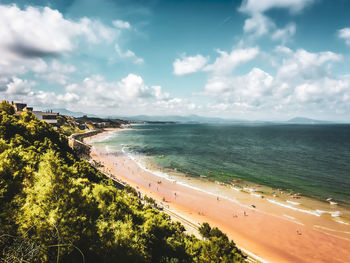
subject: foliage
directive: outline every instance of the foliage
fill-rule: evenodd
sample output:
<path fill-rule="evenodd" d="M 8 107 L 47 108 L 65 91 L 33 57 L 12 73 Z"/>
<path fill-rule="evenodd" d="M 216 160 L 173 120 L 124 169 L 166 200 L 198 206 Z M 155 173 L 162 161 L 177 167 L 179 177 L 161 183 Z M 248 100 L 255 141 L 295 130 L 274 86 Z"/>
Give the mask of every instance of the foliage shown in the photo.
<path fill-rule="evenodd" d="M 146 203 L 156 205 L 156 203 L 155 199 L 151 198 L 153 197 L 148 197 L 147 195 L 145 196 L 144 197 L 145 202 L 148 202 Z"/>
<path fill-rule="evenodd" d="M 71 117 L 63 115 L 59 115 L 58 117 L 57 115 L 57 121 L 59 128 L 59 132 L 67 136 L 70 136 L 71 134 L 78 133 L 83 133 L 84 131 L 85 125 L 79 125 L 79 123 L 77 123 L 73 117 Z"/>
<path fill-rule="evenodd" d="M 4 111 L 5 112 L 8 114 L 14 114 L 15 112 L 15 110 L 13 106 L 6 101 L 4 99 L 0 104 L 0 112 Z"/>
<path fill-rule="evenodd" d="M 53 129 L 51 125 L 37 119 L 29 112 L 24 112 L 17 119 L 10 110 L 2 110 L 0 116 L 0 262 L 144 262 L 240 262 L 245 261 L 241 253 L 222 231 L 210 229 L 205 231 L 206 241 L 184 234 L 185 229 L 180 223 L 171 221 L 169 216 L 147 205 L 143 205 L 137 196 L 137 192 L 131 188 L 126 191 L 118 190 L 110 179 L 105 177 L 88 163 L 77 158 L 74 153 L 68 146 L 66 137 Z M 2 102 L 2 109 L 10 108 Z"/>

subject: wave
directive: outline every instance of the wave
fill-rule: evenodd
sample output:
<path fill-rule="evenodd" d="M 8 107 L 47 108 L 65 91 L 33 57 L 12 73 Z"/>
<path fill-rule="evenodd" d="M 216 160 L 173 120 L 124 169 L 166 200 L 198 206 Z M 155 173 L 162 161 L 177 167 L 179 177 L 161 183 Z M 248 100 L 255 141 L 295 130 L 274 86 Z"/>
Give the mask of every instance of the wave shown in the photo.
<path fill-rule="evenodd" d="M 323 214 L 327 213 L 331 215 L 333 217 L 338 217 L 342 214 L 341 213 L 340 211 L 327 211 L 321 210 L 317 210 L 315 211 L 321 214 Z"/>
<path fill-rule="evenodd" d="M 146 167 L 136 158 L 130 153 L 125 150 L 128 147 L 124 146 L 122 148 L 122 153 L 126 154 L 129 158 L 133 160 L 139 167 L 140 168 L 145 171 L 153 174 L 159 177 L 165 178 L 166 179 L 172 182 L 176 182 L 176 180 L 171 179 L 167 173 L 165 173 L 158 171 L 151 170 Z"/>
<path fill-rule="evenodd" d="M 111 154 L 116 152 L 118 150 L 117 147 L 113 146 L 105 145 L 105 150 L 107 154 Z"/>
<path fill-rule="evenodd" d="M 130 153 L 126 152 L 125 149 L 127 147 L 123 147 L 121 151 L 125 154 L 136 163 L 139 167 L 145 171 L 155 175 L 159 177 L 161 177 L 174 183 L 187 187 L 192 189 L 198 191 L 217 197 L 225 199 L 231 201 L 244 207 L 249 209 L 253 209 L 249 206 L 241 203 L 235 199 L 230 198 L 226 196 L 208 191 L 203 189 L 186 183 L 181 181 L 177 181 L 169 177 L 167 173 L 151 170 L 147 168 L 136 158 Z M 239 189 L 237 189 L 237 191 L 242 191 Z"/>
<path fill-rule="evenodd" d="M 99 139 L 98 137 L 98 142 L 104 142 L 116 136 L 118 131 L 111 131 L 109 132 L 104 135 L 100 135 Z"/>
<path fill-rule="evenodd" d="M 337 222 L 341 224 L 348 225 L 350 225 L 350 223 L 345 222 L 341 220 L 334 220 Z"/>
<path fill-rule="evenodd" d="M 285 202 L 295 205 L 300 205 L 300 203 L 298 202 L 296 202 L 288 200 Z"/>
<path fill-rule="evenodd" d="M 293 206 L 282 203 L 272 199 L 267 199 L 269 198 L 265 199 L 271 203 L 287 208 L 297 211 L 309 214 L 316 216 L 321 216 L 321 214 L 315 211 L 308 210 L 304 209 L 297 208 Z"/>
<path fill-rule="evenodd" d="M 263 195 L 252 193 L 249 194 L 260 198 L 263 197 L 261 196 Z"/>
<path fill-rule="evenodd" d="M 332 211 L 316 210 L 310 210 L 297 208 L 293 206 L 282 203 L 272 199 L 267 199 L 269 198 L 265 199 L 271 203 L 284 207 L 290 209 L 304 213 L 310 214 L 316 216 L 320 216 L 323 214 L 327 213 L 331 215 L 333 217 L 338 217 L 342 214 L 341 213 L 340 211 Z"/>
<path fill-rule="evenodd" d="M 231 186 L 231 190 L 232 189 L 239 192 L 242 191 L 240 188 L 238 188 Z"/>
<path fill-rule="evenodd" d="M 258 190 L 254 188 L 249 188 L 245 187 L 242 189 L 247 190 L 250 192 L 254 192 Z"/>
<path fill-rule="evenodd" d="M 170 181 L 189 188 L 212 195 L 216 197 L 225 198 L 223 199 L 229 200 L 246 208 L 253 209 L 249 206 L 241 203 L 235 199 L 205 190 L 201 188 L 197 187 L 181 181 L 177 181 L 171 178 L 170 178 L 168 174 L 163 172 L 151 170 L 147 168 L 131 153 L 126 151 L 126 146 L 122 147 L 122 152 L 135 162 L 139 167 L 145 171 Z M 272 199 L 266 198 L 267 201 L 273 204 L 296 211 L 313 215 L 318 217 L 326 213 L 330 214 L 333 217 L 339 217 L 342 213 L 339 211 L 331 211 L 315 210 L 311 210 L 303 209 L 295 207 L 295 205 L 299 205 L 300 203 L 295 202 L 287 200 L 288 204 L 289 203 L 293 205 L 289 205 Z M 253 188 L 244 188 L 245 190 L 249 190 L 250 194 L 257 197 L 261 197 L 261 195 L 252 192 L 257 190 Z M 231 186 L 230 188 L 236 191 L 242 191 L 241 189 Z M 299 222 L 294 221 L 298 224 Z"/>

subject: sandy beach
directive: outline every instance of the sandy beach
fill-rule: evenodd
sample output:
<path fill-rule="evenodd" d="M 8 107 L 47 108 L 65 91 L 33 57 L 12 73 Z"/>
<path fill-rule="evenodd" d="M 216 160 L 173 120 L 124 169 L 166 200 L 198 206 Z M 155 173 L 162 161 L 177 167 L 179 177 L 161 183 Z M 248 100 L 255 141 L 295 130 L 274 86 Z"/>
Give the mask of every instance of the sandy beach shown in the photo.
<path fill-rule="evenodd" d="M 105 148 L 93 145 L 91 153 L 92 159 L 103 164 L 103 169 L 117 178 L 128 183 L 143 194 L 149 196 L 196 225 L 206 222 L 218 227 L 228 235 L 240 247 L 251 252 L 266 262 L 350 262 L 350 230 L 348 225 L 336 225 L 324 216 L 317 216 L 275 205 L 271 205 L 257 196 L 242 193 L 230 189 L 226 186 L 217 184 L 214 193 L 205 192 L 207 182 L 184 177 L 183 180 L 187 180 L 187 184 L 157 176 L 150 171 L 141 167 L 135 160 L 124 154 L 109 154 Z M 97 141 L 113 130 L 107 130 L 106 132 L 84 139 L 86 143 Z M 243 203 L 236 200 L 245 199 Z"/>

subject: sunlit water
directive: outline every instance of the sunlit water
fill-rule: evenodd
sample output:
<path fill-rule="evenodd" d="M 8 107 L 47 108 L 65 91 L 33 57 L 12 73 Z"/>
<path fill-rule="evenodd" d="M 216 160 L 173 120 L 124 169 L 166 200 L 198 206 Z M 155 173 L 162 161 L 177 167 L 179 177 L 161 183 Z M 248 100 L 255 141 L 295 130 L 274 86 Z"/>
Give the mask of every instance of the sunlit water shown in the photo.
<path fill-rule="evenodd" d="M 331 197 L 340 205 L 350 207 L 350 125 L 233 125 L 189 124 L 149 124 L 145 125 L 135 125 L 134 128 L 115 133 L 101 143 L 119 152 L 123 146 L 129 152 L 136 152 L 149 157 L 157 166 L 175 170 L 195 176 L 217 181 L 232 182 L 233 179 L 242 179 L 246 181 L 300 193 L 304 195 L 321 200 Z"/>

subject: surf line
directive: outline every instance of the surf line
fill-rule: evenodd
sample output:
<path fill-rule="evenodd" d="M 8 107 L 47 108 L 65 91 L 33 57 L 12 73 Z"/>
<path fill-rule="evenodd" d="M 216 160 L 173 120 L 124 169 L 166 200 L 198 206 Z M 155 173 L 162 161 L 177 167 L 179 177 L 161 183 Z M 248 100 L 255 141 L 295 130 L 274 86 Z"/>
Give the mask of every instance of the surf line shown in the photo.
<path fill-rule="evenodd" d="M 151 170 L 147 168 L 136 159 L 131 153 L 127 152 L 127 147 L 123 146 L 125 147 L 122 147 L 122 153 L 123 153 L 137 164 L 141 169 L 154 175 L 165 179 L 171 182 L 176 182 L 176 183 L 192 189 L 225 199 L 231 201 L 244 207 L 247 208 L 251 209 L 251 207 L 247 205 L 241 203 L 237 200 L 226 197 L 228 196 L 223 196 L 219 194 L 216 194 L 212 192 L 206 191 L 197 187 L 178 181 L 175 180 L 169 177 L 170 176 L 166 173 Z M 294 206 L 286 204 L 276 201 L 272 199 L 266 198 L 267 201 L 276 205 L 280 206 L 297 211 L 310 214 L 319 217 L 324 213 L 329 213 L 333 216 L 335 216 L 333 212 L 324 211 L 320 210 L 312 211 L 304 209 L 294 207 Z M 232 188 L 231 186 L 232 189 L 237 191 L 241 189 Z M 298 222 L 293 221 L 293 222 L 298 223 Z"/>
<path fill-rule="evenodd" d="M 334 217 L 336 217 L 340 215 L 340 212 L 338 211 L 333 212 L 329 211 L 318 210 L 314 211 L 303 209 L 297 208 L 293 206 L 289 205 L 276 201 L 272 199 L 267 199 L 269 198 L 265 199 L 271 203 L 284 207 L 290 209 L 301 212 L 306 213 L 319 217 L 323 214 L 326 213 L 330 214 Z"/>
<path fill-rule="evenodd" d="M 321 226 L 317 225 L 314 225 L 313 227 L 325 230 L 336 232 L 348 234 L 350 234 L 350 232 L 337 230 Z"/>

